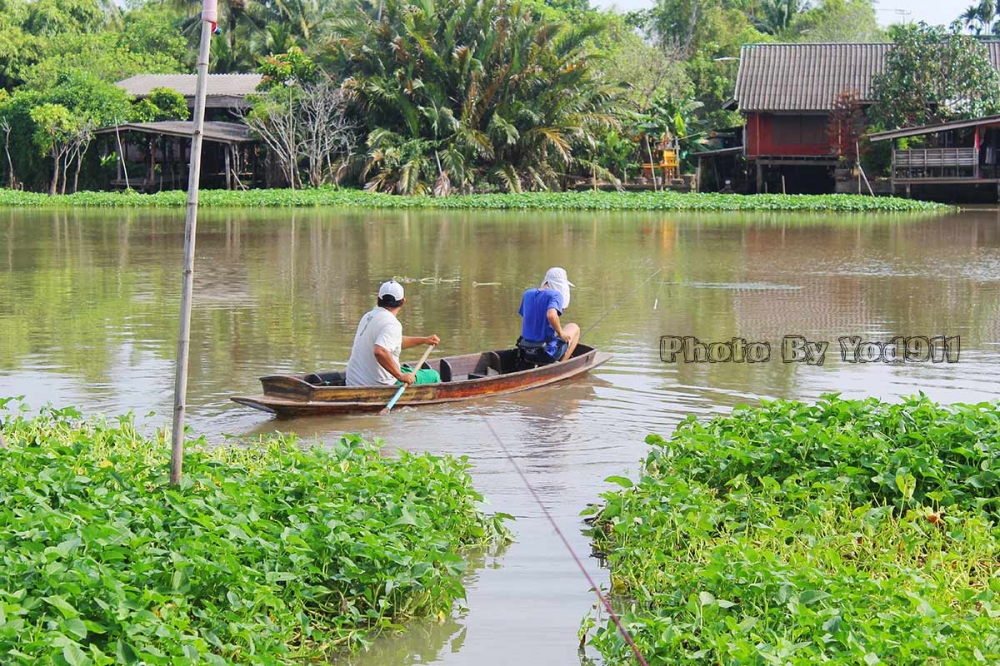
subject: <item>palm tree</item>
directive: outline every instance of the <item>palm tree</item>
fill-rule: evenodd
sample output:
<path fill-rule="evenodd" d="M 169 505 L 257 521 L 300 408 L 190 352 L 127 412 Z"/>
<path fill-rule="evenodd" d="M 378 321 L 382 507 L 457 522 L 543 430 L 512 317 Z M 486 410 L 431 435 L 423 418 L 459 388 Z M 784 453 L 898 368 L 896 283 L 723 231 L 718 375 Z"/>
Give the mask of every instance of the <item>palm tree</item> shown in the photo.
<path fill-rule="evenodd" d="M 264 27 L 268 22 L 268 8 L 264 3 L 253 0 L 219 0 L 219 25 L 223 32 L 223 40 L 213 40 L 212 69 L 217 72 L 244 71 L 251 71 L 255 64 L 254 43 L 258 41 Z M 186 33 L 194 40 L 198 40 L 202 0 L 159 0 L 163 4 L 185 12 L 186 17 L 181 24 L 181 30 Z M 220 41 L 225 41 L 224 45 L 216 46 Z"/>
<path fill-rule="evenodd" d="M 787 29 L 796 15 L 802 11 L 803 5 L 802 0 L 763 0 L 753 18 L 756 27 L 763 33 L 777 35 Z"/>
<path fill-rule="evenodd" d="M 368 158 L 363 173 L 370 188 L 408 193 L 466 191 L 485 180 L 510 191 L 558 187 L 560 176 L 576 164 L 575 149 L 595 141 L 594 130 L 614 124 L 606 108 L 619 91 L 597 79 L 590 70 L 593 59 L 585 47 L 592 30 L 539 21 L 519 4 L 501 0 L 424 0 L 417 5 L 400 0 L 365 0 L 335 25 L 331 58 L 344 79 L 344 88 L 360 104 L 369 127 Z"/>
<path fill-rule="evenodd" d="M 971 31 L 976 35 L 995 33 L 1000 26 L 997 22 L 997 12 L 998 8 L 994 0 L 980 0 L 979 4 L 969 6 L 959 17 L 965 28 Z"/>

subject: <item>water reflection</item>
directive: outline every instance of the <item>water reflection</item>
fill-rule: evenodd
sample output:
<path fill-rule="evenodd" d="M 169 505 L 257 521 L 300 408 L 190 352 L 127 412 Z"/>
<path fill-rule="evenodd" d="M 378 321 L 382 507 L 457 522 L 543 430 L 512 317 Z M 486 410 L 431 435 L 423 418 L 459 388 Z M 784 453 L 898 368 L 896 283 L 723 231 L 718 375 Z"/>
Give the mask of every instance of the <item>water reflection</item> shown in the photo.
<path fill-rule="evenodd" d="M 391 633 L 376 638 L 368 651 L 361 655 L 344 654 L 333 658 L 331 663 L 349 666 L 371 663 L 405 666 L 435 663 L 442 653 L 459 654 L 468 635 L 468 627 L 463 623 L 468 611 L 461 609 L 454 614 L 442 619 L 432 618 L 417 620 L 407 624 L 405 632 Z M 470 566 L 463 576 L 463 584 L 467 587 L 475 584 L 478 580 L 477 572 L 485 568 L 499 568 L 507 548 L 499 547 L 489 552 L 472 551 L 465 554 Z"/>
<path fill-rule="evenodd" d="M 1000 344 L 1000 223 L 994 210 L 920 219 L 861 216 L 384 212 L 308 210 L 209 211 L 200 215 L 187 423 L 210 437 L 293 430 L 307 442 L 324 444 L 347 432 L 360 432 L 399 448 L 465 456 L 490 508 L 517 515 L 515 544 L 469 578 L 468 613 L 378 642 L 376 651 L 355 661 L 365 664 L 579 664 L 575 634 L 594 597 L 482 421 L 486 416 L 524 470 L 578 553 L 590 552 L 577 514 L 606 487 L 604 477 L 637 470 L 649 432 L 668 434 L 685 414 L 708 415 L 763 398 L 813 399 L 825 392 L 891 398 L 923 390 L 933 399 L 975 401 L 1000 397 L 996 382 Z M 0 220 L 0 395 L 25 394 L 30 404 L 77 405 L 86 412 L 157 414 L 146 421 L 151 430 L 170 415 L 183 237 L 183 211 L 4 211 Z M 440 334 L 442 355 L 509 347 L 518 335 L 520 294 L 553 265 L 565 265 L 578 288 L 566 316 L 585 328 L 616 307 L 584 341 L 616 355 L 613 361 L 579 380 L 509 396 L 395 412 L 388 418 L 371 415 L 280 421 L 230 403 L 229 395 L 256 393 L 260 375 L 340 368 L 347 359 L 357 319 L 372 306 L 377 285 L 389 275 L 405 281 L 408 303 L 401 316 L 405 330 Z M 707 341 L 760 340 L 776 345 L 791 333 L 836 344 L 838 336 L 961 335 L 962 356 L 959 364 L 855 365 L 831 355 L 822 367 L 780 363 L 664 364 L 659 357 L 660 335 L 691 335 Z M 586 562 L 593 576 L 605 580 L 595 561 Z M 659 277 L 638 286 L 659 268 Z"/>

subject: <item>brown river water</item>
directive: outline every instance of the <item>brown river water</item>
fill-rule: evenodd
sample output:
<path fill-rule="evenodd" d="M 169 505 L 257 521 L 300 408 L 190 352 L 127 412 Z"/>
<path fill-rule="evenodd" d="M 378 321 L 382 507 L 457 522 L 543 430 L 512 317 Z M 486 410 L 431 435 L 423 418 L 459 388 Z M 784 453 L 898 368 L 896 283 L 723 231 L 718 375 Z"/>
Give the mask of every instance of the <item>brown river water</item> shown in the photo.
<path fill-rule="evenodd" d="M 203 211 L 199 222 L 187 424 L 210 441 L 283 429 L 324 443 L 350 431 L 385 440 L 390 447 L 468 456 L 476 486 L 487 498 L 487 509 L 515 514 L 516 543 L 476 561 L 468 576 L 466 606 L 444 622 L 415 622 L 404 635 L 383 637 L 355 664 L 579 665 L 578 630 L 596 598 L 481 419 L 489 419 L 581 557 L 590 553 L 578 512 L 612 487 L 602 481 L 612 474 L 637 474 L 648 433 L 669 434 L 682 417 L 728 412 L 734 405 L 776 398 L 813 399 L 826 392 L 891 399 L 921 391 L 942 402 L 1000 399 L 1000 212 L 987 210 L 919 217 L 769 214 L 381 212 L 321 210 Z M 75 405 L 86 414 L 134 412 L 148 430 L 170 421 L 183 242 L 183 211 L 62 211 L 0 210 L 0 395 L 23 395 L 28 405 Z M 394 412 L 390 417 L 356 416 L 280 421 L 230 402 L 230 395 L 259 393 L 257 376 L 344 368 L 358 318 L 373 305 L 378 283 L 392 276 L 405 283 L 407 303 L 400 315 L 405 334 L 438 334 L 441 355 L 509 347 L 519 334 L 519 295 L 554 265 L 565 266 L 576 287 L 564 317 L 585 329 L 615 307 L 584 339 L 615 358 L 585 378 L 510 396 Z M 852 363 L 843 359 L 839 337 L 883 342 L 895 336 L 957 336 L 958 362 Z M 664 363 L 660 355 L 660 336 L 695 336 L 702 342 L 769 342 L 768 362 Z M 782 338 L 793 335 L 829 345 L 822 364 L 782 363 Z M 608 578 L 595 559 L 585 558 L 587 568 L 602 585 Z"/>

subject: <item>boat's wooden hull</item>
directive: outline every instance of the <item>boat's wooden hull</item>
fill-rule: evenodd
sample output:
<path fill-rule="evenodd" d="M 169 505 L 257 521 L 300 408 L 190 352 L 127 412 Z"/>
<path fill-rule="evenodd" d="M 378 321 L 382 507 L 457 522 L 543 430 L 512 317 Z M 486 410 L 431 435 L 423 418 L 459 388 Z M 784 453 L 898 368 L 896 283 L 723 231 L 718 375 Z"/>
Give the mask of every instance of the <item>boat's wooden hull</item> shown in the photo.
<path fill-rule="evenodd" d="M 440 372 L 444 381 L 434 384 L 408 386 L 395 407 L 436 404 L 517 392 L 562 381 L 585 373 L 610 359 L 611 355 L 580 344 L 572 359 L 527 370 L 515 371 L 516 350 L 505 350 L 436 359 L 424 365 Z M 336 414 L 382 410 L 399 387 L 355 387 L 318 385 L 315 375 L 275 375 L 261 378 L 264 395 L 248 397 L 236 396 L 231 399 L 240 404 L 276 414 L 281 417 Z"/>

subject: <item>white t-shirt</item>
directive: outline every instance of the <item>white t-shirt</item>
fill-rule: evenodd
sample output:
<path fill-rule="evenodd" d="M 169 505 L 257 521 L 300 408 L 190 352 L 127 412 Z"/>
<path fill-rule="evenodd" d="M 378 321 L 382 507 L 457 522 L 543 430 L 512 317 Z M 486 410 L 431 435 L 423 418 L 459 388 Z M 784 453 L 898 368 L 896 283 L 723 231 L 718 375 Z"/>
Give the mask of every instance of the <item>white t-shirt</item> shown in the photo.
<path fill-rule="evenodd" d="M 376 306 L 373 310 L 365 314 L 359 322 L 347 368 L 347 386 L 356 386 L 393 385 L 397 380 L 377 362 L 373 346 L 377 345 L 389 351 L 398 365 L 402 342 L 402 326 L 396 317 L 384 308 Z"/>

